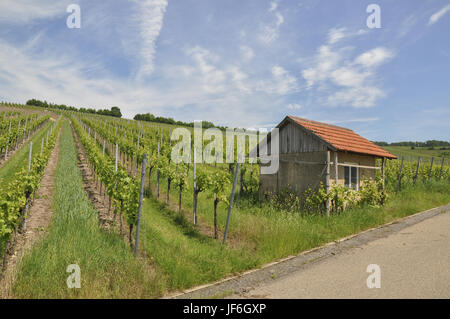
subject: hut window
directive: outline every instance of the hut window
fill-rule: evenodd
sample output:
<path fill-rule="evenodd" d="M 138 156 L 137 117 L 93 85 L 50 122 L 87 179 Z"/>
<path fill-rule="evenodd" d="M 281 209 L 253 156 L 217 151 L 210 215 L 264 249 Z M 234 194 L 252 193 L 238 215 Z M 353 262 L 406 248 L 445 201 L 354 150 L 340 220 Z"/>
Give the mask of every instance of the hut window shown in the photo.
<path fill-rule="evenodd" d="M 344 168 L 345 186 L 348 188 L 352 188 L 356 190 L 360 189 L 359 188 L 359 184 L 358 167 L 350 166 L 345 166 Z"/>

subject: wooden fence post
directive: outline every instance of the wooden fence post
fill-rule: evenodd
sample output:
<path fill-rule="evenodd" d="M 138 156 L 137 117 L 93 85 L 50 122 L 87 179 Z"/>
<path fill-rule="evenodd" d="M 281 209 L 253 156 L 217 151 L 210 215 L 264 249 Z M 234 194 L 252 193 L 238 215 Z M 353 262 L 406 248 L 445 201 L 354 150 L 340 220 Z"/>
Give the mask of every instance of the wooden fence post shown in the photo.
<path fill-rule="evenodd" d="M 434 159 L 434 157 L 432 157 L 430 167 L 428 178 L 428 182 L 431 178 L 432 170 Z"/>
<path fill-rule="evenodd" d="M 141 214 L 142 210 L 143 197 L 145 178 L 145 171 L 147 159 L 147 154 L 144 154 L 143 157 L 142 169 L 141 178 L 140 190 L 139 201 L 138 217 L 137 222 L 136 230 L 135 251 L 135 256 L 137 256 L 138 252 L 139 235 L 140 229 Z"/>
<path fill-rule="evenodd" d="M 30 173 L 31 167 L 32 151 L 32 146 L 33 144 L 31 140 L 30 145 L 29 151 L 28 166 L 28 173 Z"/>
<path fill-rule="evenodd" d="M 441 178 L 444 164 L 444 158 L 442 158 L 441 166 L 439 175 L 439 179 L 438 180 L 442 179 Z"/>
<path fill-rule="evenodd" d="M 418 174 L 421 161 L 421 157 L 419 157 L 418 160 L 417 164 L 416 171 L 415 175 L 413 179 L 413 183 L 415 186 L 418 176 Z"/>
<path fill-rule="evenodd" d="M 339 179 L 338 174 L 338 154 L 336 150 L 334 153 L 334 160 L 335 176 L 335 183 L 337 187 Z"/>
<path fill-rule="evenodd" d="M 117 174 L 118 166 L 118 145 L 116 142 L 115 153 L 115 171 Z"/>
<path fill-rule="evenodd" d="M 402 155 L 401 165 L 399 174 L 398 179 L 397 192 L 399 191 L 401 187 L 401 182 L 402 174 L 403 164 L 404 158 Z"/>
<path fill-rule="evenodd" d="M 326 160 L 326 178 L 325 182 L 326 190 L 326 194 L 328 195 L 330 191 L 330 151 L 327 151 Z M 330 201 L 327 197 L 326 206 L 326 213 L 328 217 L 330 213 Z"/>
<path fill-rule="evenodd" d="M 237 161 L 236 166 L 236 170 L 235 172 L 233 184 L 232 191 L 230 198 L 230 202 L 228 212 L 226 224 L 223 241 L 223 244 L 225 244 L 228 232 L 230 219 L 231 215 L 232 207 L 234 199 L 235 192 L 237 181 L 237 180 L 239 173 L 239 161 Z"/>
<path fill-rule="evenodd" d="M 194 205 L 193 210 L 194 225 L 198 224 L 197 223 L 197 195 L 196 176 L 196 150 L 194 146 L 194 152 L 193 170 L 193 207 Z"/>
<path fill-rule="evenodd" d="M 157 186 L 156 184 L 157 199 L 159 199 L 160 192 L 159 189 L 159 172 L 157 167 L 156 172 L 156 180 Z M 160 149 L 160 145 L 158 142 L 158 156 L 159 158 Z"/>

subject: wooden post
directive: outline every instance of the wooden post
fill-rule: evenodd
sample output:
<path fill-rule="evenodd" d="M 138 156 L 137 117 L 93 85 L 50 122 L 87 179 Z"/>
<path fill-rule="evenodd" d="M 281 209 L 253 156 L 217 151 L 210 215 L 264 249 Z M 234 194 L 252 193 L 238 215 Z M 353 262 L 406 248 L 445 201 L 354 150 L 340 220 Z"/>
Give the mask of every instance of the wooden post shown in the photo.
<path fill-rule="evenodd" d="M 234 199 L 235 192 L 237 181 L 237 180 L 239 173 L 239 161 L 237 161 L 236 166 L 236 170 L 235 172 L 233 184 L 232 191 L 230 198 L 230 202 L 228 212 L 226 224 L 223 241 L 223 244 L 225 244 L 228 232 L 230 219 L 231 215 L 232 207 Z"/>
<path fill-rule="evenodd" d="M 438 180 L 442 179 L 441 178 L 444 164 L 444 158 L 442 158 L 441 166 Z"/>
<path fill-rule="evenodd" d="M 326 189 L 326 193 L 329 194 L 330 190 L 330 151 L 327 151 L 326 164 L 326 178 L 325 183 Z M 326 213 L 328 217 L 330 213 L 330 201 L 331 200 L 327 199 L 326 204 Z"/>
<path fill-rule="evenodd" d="M 415 175 L 413 179 L 413 185 L 415 185 L 418 177 L 419 169 L 421 161 L 421 157 L 419 157 L 418 160 L 417 164 L 416 171 Z"/>
<path fill-rule="evenodd" d="M 43 150 L 44 138 L 42 138 L 41 143 L 40 155 L 41 153 L 42 155 Z"/>
<path fill-rule="evenodd" d="M 102 154 L 103 158 L 105 155 L 105 144 L 106 140 L 103 140 L 103 145 Z"/>
<path fill-rule="evenodd" d="M 115 171 L 117 174 L 118 166 L 118 145 L 116 142 L 115 155 Z"/>
<path fill-rule="evenodd" d="M 398 177 L 397 193 L 400 190 L 401 186 L 402 171 L 403 167 L 404 157 L 402 156 L 400 171 Z"/>
<path fill-rule="evenodd" d="M 157 185 L 156 186 L 157 198 L 159 199 L 160 192 L 159 189 L 159 172 L 157 168 L 156 170 L 156 181 Z M 160 145 L 158 142 L 157 152 L 158 150 L 158 156 L 159 158 L 160 149 Z"/>
<path fill-rule="evenodd" d="M 194 152 L 193 171 L 193 191 L 194 189 L 193 196 L 194 196 L 193 201 L 193 211 L 194 225 L 198 224 L 197 223 L 197 196 L 196 177 L 196 150 L 194 146 Z"/>
<path fill-rule="evenodd" d="M 31 140 L 30 145 L 29 151 L 28 166 L 28 173 L 30 173 L 31 167 L 32 151 L 32 147 L 33 143 Z"/>
<path fill-rule="evenodd" d="M 338 174 L 338 154 L 336 150 L 334 153 L 334 160 L 335 176 L 335 183 L 337 187 L 338 184 L 338 179 L 339 181 Z"/>
<path fill-rule="evenodd" d="M 381 171 L 382 175 L 382 189 L 384 193 L 385 187 L 385 171 L 386 159 L 387 158 L 383 157 L 382 162 L 382 168 L 381 166 L 382 173 Z"/>
<path fill-rule="evenodd" d="M 139 155 L 139 148 L 140 136 L 140 132 L 138 132 L 137 144 L 136 157 L 136 176 L 138 173 Z"/>
<path fill-rule="evenodd" d="M 434 159 L 434 157 L 432 157 L 430 167 L 428 178 L 428 182 L 431 178 L 432 170 Z"/>
<path fill-rule="evenodd" d="M 10 136 L 9 136 L 11 129 L 11 120 L 9 123 L 8 135 L 8 139 L 5 152 L 5 161 L 7 158 L 8 152 L 8 148 L 10 140 Z"/>
<path fill-rule="evenodd" d="M 142 210 L 143 197 L 145 178 L 145 171 L 147 159 L 147 154 L 144 154 L 143 157 L 142 169 L 141 178 L 140 190 L 139 203 L 138 216 L 136 230 L 135 251 L 135 256 L 137 256 L 138 252 L 139 235 L 140 229 L 141 214 Z"/>

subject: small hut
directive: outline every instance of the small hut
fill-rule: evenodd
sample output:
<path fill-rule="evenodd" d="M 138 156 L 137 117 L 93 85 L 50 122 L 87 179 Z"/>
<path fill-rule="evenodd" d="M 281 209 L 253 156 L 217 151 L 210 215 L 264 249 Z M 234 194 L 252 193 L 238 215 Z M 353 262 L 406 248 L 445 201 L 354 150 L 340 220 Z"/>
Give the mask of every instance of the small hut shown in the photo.
<path fill-rule="evenodd" d="M 309 188 L 316 189 L 322 181 L 327 189 L 334 183 L 358 190 L 363 177 L 375 178 L 377 169 L 381 169 L 384 178 L 385 159 L 397 159 L 395 156 L 349 129 L 334 125 L 314 121 L 292 116 L 287 116 L 276 126 L 279 130 L 279 171 L 274 174 L 260 174 L 260 196 L 269 193 L 278 193 L 282 189 L 286 188 L 296 193 L 300 194 Z M 380 166 L 376 166 L 376 159 L 382 159 Z M 269 136 L 267 145 L 270 150 L 271 139 Z"/>

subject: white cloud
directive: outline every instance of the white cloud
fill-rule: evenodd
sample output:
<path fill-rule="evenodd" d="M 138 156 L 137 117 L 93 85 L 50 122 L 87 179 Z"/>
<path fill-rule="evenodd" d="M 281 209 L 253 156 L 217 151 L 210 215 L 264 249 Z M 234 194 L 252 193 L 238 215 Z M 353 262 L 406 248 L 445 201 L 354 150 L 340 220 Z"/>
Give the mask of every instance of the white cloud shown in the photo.
<path fill-rule="evenodd" d="M 240 47 L 241 55 L 242 55 L 244 60 L 247 61 L 249 61 L 253 59 L 255 55 L 253 49 L 247 46 L 242 46 Z"/>
<path fill-rule="evenodd" d="M 235 66 L 230 68 L 229 72 L 231 73 L 232 79 L 232 80 L 238 89 L 242 92 L 247 93 L 251 93 L 252 90 L 244 83 L 248 78 L 248 76 L 239 69 L 239 68 Z"/>
<path fill-rule="evenodd" d="M 282 66 L 274 65 L 271 70 L 272 74 L 272 79 L 260 82 L 259 90 L 264 91 L 270 94 L 284 95 L 293 93 L 299 90 L 299 86 L 296 78 L 293 76 L 286 70 Z"/>
<path fill-rule="evenodd" d="M 437 12 L 430 16 L 429 20 L 428 25 L 431 25 L 435 23 L 440 19 L 449 11 L 450 11 L 450 4 L 449 4 L 445 6 Z"/>
<path fill-rule="evenodd" d="M 290 104 L 288 104 L 287 107 L 289 110 L 299 110 L 303 107 L 299 104 L 293 103 Z"/>
<path fill-rule="evenodd" d="M 342 86 L 355 87 L 360 85 L 370 74 L 369 72 L 361 72 L 355 69 L 348 67 L 341 67 L 331 72 L 330 76 L 332 81 L 336 84 Z"/>
<path fill-rule="evenodd" d="M 400 38 L 406 36 L 417 23 L 418 22 L 418 18 L 413 14 L 411 14 L 405 19 L 403 21 L 399 29 L 398 36 Z"/>
<path fill-rule="evenodd" d="M 333 44 L 344 38 L 346 36 L 345 34 L 346 28 L 333 28 L 329 31 L 328 36 L 328 42 L 329 44 Z"/>
<path fill-rule="evenodd" d="M 316 56 L 313 61 L 314 67 L 308 68 L 302 71 L 303 76 L 307 82 L 308 89 L 316 83 L 320 81 L 326 80 L 329 76 L 330 71 L 336 68 L 341 59 L 340 54 L 336 51 L 332 50 L 331 47 L 324 45 L 319 48 Z"/>
<path fill-rule="evenodd" d="M 329 123 L 332 124 L 352 123 L 365 123 L 378 121 L 380 119 L 377 117 L 373 117 L 369 118 L 354 118 L 342 120 L 324 120 L 323 122 Z"/>
<path fill-rule="evenodd" d="M 328 34 L 328 45 L 324 45 L 320 46 L 315 56 L 310 61 L 309 67 L 301 71 L 302 75 L 306 82 L 308 91 L 317 86 L 319 89 L 318 93 L 322 95 L 326 92 L 335 92 L 330 94 L 326 93 L 325 103 L 333 106 L 346 105 L 357 107 L 370 107 L 374 105 L 378 99 L 386 95 L 375 83 L 376 68 L 395 56 L 394 52 L 384 47 L 378 47 L 362 53 L 354 59 L 348 57 L 349 48 L 336 48 L 331 43 L 336 43 L 345 36 L 344 30 L 332 28 Z M 346 34 L 365 34 L 358 32 Z"/>
<path fill-rule="evenodd" d="M 282 14 L 278 11 L 275 9 L 271 11 L 275 13 L 275 19 L 271 22 L 266 24 L 262 24 L 260 28 L 261 28 L 261 30 L 259 36 L 259 40 L 264 43 L 266 44 L 270 44 L 271 43 L 277 39 L 279 35 L 279 30 L 280 26 L 284 23 L 284 18 Z"/>
<path fill-rule="evenodd" d="M 163 24 L 164 15 L 168 4 L 167 0 L 147 0 L 143 1 L 139 1 L 139 9 L 140 13 L 138 19 L 140 24 L 141 48 L 140 56 L 142 60 L 141 66 L 138 77 L 149 75 L 154 71 L 154 59 L 156 51 L 156 41 L 161 31 Z"/>
<path fill-rule="evenodd" d="M 328 97 L 328 103 L 333 106 L 350 105 L 354 107 L 371 107 L 375 104 L 376 100 L 385 96 L 384 92 L 382 92 L 379 88 L 375 87 L 366 86 L 358 86 L 342 90 L 337 92 L 333 94 Z"/>
<path fill-rule="evenodd" d="M 271 2 L 270 3 L 270 7 L 268 11 L 271 12 L 277 9 L 278 5 L 278 3 L 274 1 L 273 1 Z"/>
<path fill-rule="evenodd" d="M 386 61 L 394 56 L 393 52 L 383 47 L 378 47 L 373 49 L 362 54 L 355 59 L 355 63 L 361 64 L 364 67 L 368 67 L 366 68 L 377 66 L 381 64 L 386 62 Z"/>
<path fill-rule="evenodd" d="M 37 20 L 53 18 L 57 16 L 63 17 L 68 14 L 66 12 L 67 6 L 72 2 L 69 0 L 60 0 L 56 4 L 54 0 L 42 0 L 38 1 L 32 0 L 2 0 L 0 3 L 0 21 L 9 23 L 10 24 L 27 24 Z M 61 24 L 65 27 L 65 20 Z"/>
<path fill-rule="evenodd" d="M 226 76 L 224 71 L 213 65 L 219 61 L 218 56 L 203 48 L 198 46 L 188 51 L 188 55 L 192 57 L 201 73 L 203 80 L 203 87 L 205 91 L 211 93 L 215 93 L 220 92 L 225 90 L 225 84 Z"/>

